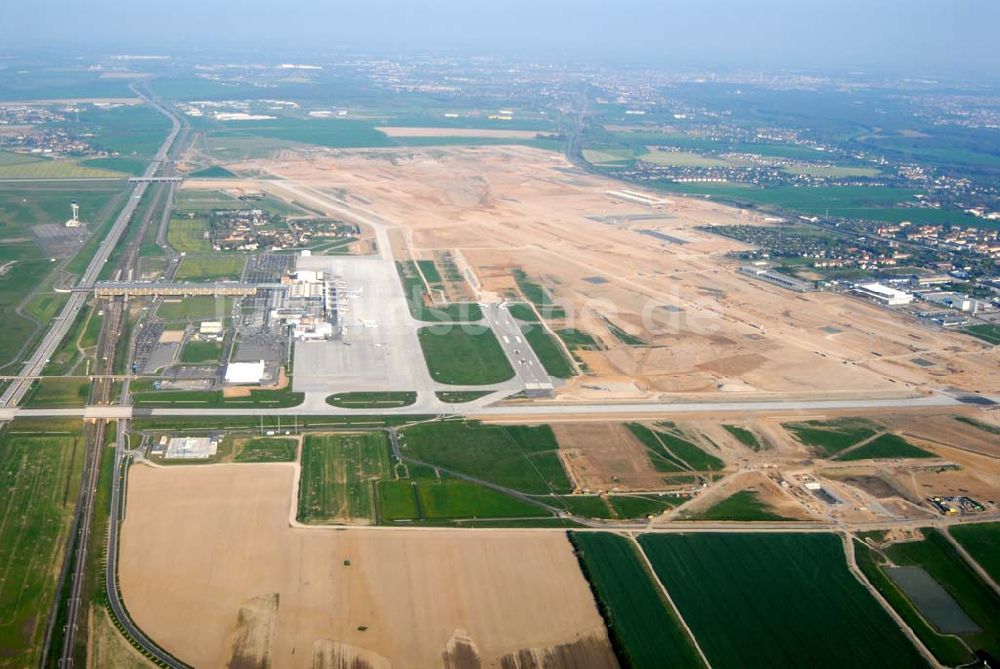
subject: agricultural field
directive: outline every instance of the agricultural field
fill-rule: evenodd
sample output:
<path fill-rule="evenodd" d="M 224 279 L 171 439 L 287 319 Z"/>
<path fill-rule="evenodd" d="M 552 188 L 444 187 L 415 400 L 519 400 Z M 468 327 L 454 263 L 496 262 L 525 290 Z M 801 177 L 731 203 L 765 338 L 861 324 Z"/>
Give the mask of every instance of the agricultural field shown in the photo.
<path fill-rule="evenodd" d="M 377 509 L 376 482 L 390 476 L 391 468 L 389 447 L 386 434 L 379 432 L 306 436 L 303 444 L 297 518 L 302 522 L 317 524 L 341 523 L 346 524 L 369 524 L 375 522 Z"/>
<path fill-rule="evenodd" d="M 902 618 L 937 660 L 948 666 L 955 666 L 971 661 L 972 652 L 961 639 L 953 635 L 940 633 L 920 612 L 882 568 L 889 561 L 867 544 L 855 540 L 856 560 L 860 569 L 868 580 Z"/>
<path fill-rule="evenodd" d="M 608 625 L 611 642 L 624 666 L 655 669 L 662 667 L 698 667 L 705 666 L 693 643 L 641 561 L 631 541 L 623 537 L 608 533 L 569 533 L 584 573 L 590 583 L 602 615 Z"/>
<path fill-rule="evenodd" d="M 362 392 L 340 393 L 327 397 L 326 402 L 332 406 L 344 408 L 394 408 L 412 405 L 417 400 L 417 393 L 410 391 L 391 391 L 387 392 Z"/>
<path fill-rule="evenodd" d="M 16 421 L 6 427 L 0 437 L 0 486 L 5 491 L 0 497 L 0 611 L 4 612 L 0 620 L 0 656 L 5 666 L 37 666 L 40 659 L 50 608 L 56 593 L 58 576 L 72 518 L 83 454 L 83 444 L 80 432 L 37 433 Z M 51 423 L 51 430 L 61 430 L 61 425 Z"/>
<path fill-rule="evenodd" d="M 1000 523 L 978 523 L 953 526 L 948 531 L 965 549 L 982 568 L 996 581 L 1000 582 Z"/>
<path fill-rule="evenodd" d="M 86 161 L 67 159 L 38 159 L 31 162 L 25 162 L 14 164 L 0 164 L 0 179 L 22 179 L 26 180 L 49 179 L 127 178 L 127 174 L 111 169 L 103 168 Z"/>
<path fill-rule="evenodd" d="M 571 492 L 571 486 L 558 455 L 558 445 L 549 426 L 501 426 L 461 421 L 439 421 L 416 425 L 400 431 L 401 451 L 404 456 L 438 467 L 527 493 L 539 494 Z"/>
<path fill-rule="evenodd" d="M 270 462 L 291 462 L 295 460 L 297 447 L 297 440 L 288 438 L 270 437 L 260 437 L 236 441 L 233 458 L 234 462 L 251 462 L 255 463 Z"/>
<path fill-rule="evenodd" d="M 713 667 L 780 666 L 853 667 L 927 665 L 889 616 L 848 570 L 840 538 L 832 534 L 701 533 L 639 536 L 639 543 Z M 726 611 L 724 625 L 719 616 Z"/>
<path fill-rule="evenodd" d="M 985 649 L 994 656 L 1000 655 L 1000 597 L 972 570 L 942 534 L 936 530 L 925 530 L 923 540 L 889 544 L 879 550 L 895 565 L 921 567 L 951 596 L 963 612 L 982 630 L 959 634 L 972 649 Z"/>
<path fill-rule="evenodd" d="M 420 329 L 418 334 L 421 347 L 430 373 L 434 380 L 440 383 L 458 385 L 485 385 L 503 382 L 515 375 L 504 352 L 491 329 L 476 326 L 462 327 L 447 326 L 439 327 L 432 326 Z"/>
<path fill-rule="evenodd" d="M 237 280 L 241 278 L 246 259 L 244 256 L 228 255 L 221 256 L 217 255 L 208 257 L 188 256 L 182 259 L 175 277 L 178 281 L 210 281 Z"/>

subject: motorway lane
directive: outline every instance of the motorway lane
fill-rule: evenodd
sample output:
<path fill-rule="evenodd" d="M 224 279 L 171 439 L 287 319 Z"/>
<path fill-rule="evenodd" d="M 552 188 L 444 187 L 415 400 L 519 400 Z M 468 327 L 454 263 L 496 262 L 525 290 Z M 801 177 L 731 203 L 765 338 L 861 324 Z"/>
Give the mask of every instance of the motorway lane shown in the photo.
<path fill-rule="evenodd" d="M 51 324 L 34 353 L 24 364 L 19 378 L 11 383 L 0 397 L 0 407 L 16 406 L 23 398 L 33 383 L 32 377 L 38 377 L 50 358 L 66 335 L 87 299 L 88 293 L 73 292 L 58 317 Z M 109 257 L 118 243 L 149 184 L 141 183 L 135 186 L 125 206 L 119 214 L 111 229 L 99 246 L 78 283 L 79 286 L 90 286 L 95 282 Z M 153 99 L 136 90 L 137 94 L 153 107 L 171 118 L 172 128 L 166 140 L 147 167 L 144 176 L 153 176 L 159 168 L 181 127 L 180 121 Z"/>

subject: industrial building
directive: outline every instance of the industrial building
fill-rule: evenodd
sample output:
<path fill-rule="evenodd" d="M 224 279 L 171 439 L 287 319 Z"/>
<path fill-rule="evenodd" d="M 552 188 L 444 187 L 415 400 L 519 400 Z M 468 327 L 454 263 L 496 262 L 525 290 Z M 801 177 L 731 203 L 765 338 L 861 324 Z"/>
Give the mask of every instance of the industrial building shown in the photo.
<path fill-rule="evenodd" d="M 914 298 L 912 294 L 883 285 L 879 283 L 867 283 L 854 285 L 853 291 L 860 296 L 886 306 L 899 306 L 911 303 Z"/>
<path fill-rule="evenodd" d="M 777 285 L 784 288 L 798 292 L 808 292 L 816 290 L 813 283 L 797 279 L 793 277 L 775 271 L 767 267 L 748 265 L 744 265 L 739 269 L 739 273 Z"/>

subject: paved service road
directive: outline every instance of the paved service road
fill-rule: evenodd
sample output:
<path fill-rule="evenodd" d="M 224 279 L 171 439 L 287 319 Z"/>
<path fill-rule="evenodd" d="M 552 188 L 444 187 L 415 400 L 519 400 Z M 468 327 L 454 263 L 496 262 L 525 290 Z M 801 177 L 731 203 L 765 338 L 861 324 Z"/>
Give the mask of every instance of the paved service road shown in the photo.
<path fill-rule="evenodd" d="M 552 382 L 537 355 L 525 339 L 518 321 L 511 315 L 507 304 L 483 303 L 481 307 L 487 324 L 491 327 L 517 374 L 527 388 L 545 387 L 551 390 Z M 539 324 L 525 324 L 529 327 L 543 327 Z"/>

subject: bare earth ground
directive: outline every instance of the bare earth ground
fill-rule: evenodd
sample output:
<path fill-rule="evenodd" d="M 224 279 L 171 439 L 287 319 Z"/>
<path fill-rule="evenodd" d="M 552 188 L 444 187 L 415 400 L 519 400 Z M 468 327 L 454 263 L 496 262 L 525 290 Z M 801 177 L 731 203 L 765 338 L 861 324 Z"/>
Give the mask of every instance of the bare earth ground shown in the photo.
<path fill-rule="evenodd" d="M 764 396 L 779 394 L 814 397 L 914 395 L 947 385 L 990 393 L 1000 392 L 999 349 L 960 334 L 930 329 L 904 316 L 848 296 L 825 292 L 802 295 L 739 275 L 724 254 L 741 244 L 693 229 L 704 224 L 765 224 L 761 216 L 698 199 L 678 197 L 658 207 L 624 200 L 608 192 L 636 188 L 574 170 L 561 156 L 528 147 L 492 146 L 408 149 L 283 151 L 280 161 L 254 161 L 230 166 L 246 173 L 263 170 L 310 188 L 347 191 L 352 208 L 400 226 L 405 234 L 393 237 L 393 245 L 422 255 L 445 250 L 460 253 L 477 274 L 480 297 L 517 294 L 510 272 L 519 267 L 545 286 L 570 311 L 570 322 L 553 324 L 582 328 L 600 339 L 609 350 L 585 354 L 593 374 L 572 381 L 559 390 L 561 398 L 617 399 L 679 394 L 694 397 L 725 393 Z M 653 347 L 625 347 L 610 333 L 605 320 L 652 343 Z M 666 243 L 639 231 L 651 229 L 688 243 Z M 263 180 L 242 182 L 253 190 L 280 191 Z M 205 179 L 189 187 L 233 187 Z M 923 368 L 911 360 L 918 357 L 933 363 Z M 627 218 L 634 215 L 653 216 L 656 220 Z"/>
<path fill-rule="evenodd" d="M 536 137 L 539 131 L 492 129 L 449 128 L 380 126 L 376 129 L 390 137 L 474 137 L 512 139 L 530 139 Z"/>
<path fill-rule="evenodd" d="M 120 578 L 124 599 L 137 624 L 173 654 L 198 667 L 310 667 L 426 667 L 443 665 L 470 666 L 473 652 L 485 666 L 497 666 L 505 656 L 527 649 L 538 660 L 554 667 L 602 667 L 615 665 L 601 620 L 567 539 L 562 533 L 520 531 L 348 530 L 291 528 L 289 521 L 295 466 L 280 464 L 155 468 L 135 465 L 130 472 L 127 518 L 122 531 Z"/>

